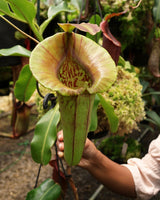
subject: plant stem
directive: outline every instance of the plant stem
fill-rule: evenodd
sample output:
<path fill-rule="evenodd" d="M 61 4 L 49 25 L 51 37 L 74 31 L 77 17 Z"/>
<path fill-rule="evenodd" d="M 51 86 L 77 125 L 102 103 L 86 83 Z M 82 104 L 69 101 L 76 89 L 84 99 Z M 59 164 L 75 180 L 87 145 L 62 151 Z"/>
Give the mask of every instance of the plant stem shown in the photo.
<path fill-rule="evenodd" d="M 140 0 L 136 6 L 132 7 L 132 9 L 135 9 L 139 7 L 142 1 L 143 0 Z"/>
<path fill-rule="evenodd" d="M 8 23 L 13 27 L 24 35 L 32 40 L 36 43 L 38 44 L 40 42 L 34 38 L 26 33 L 20 29 L 7 19 L 3 16 L 1 14 L 0 17 Z"/>
<path fill-rule="evenodd" d="M 38 171 L 38 172 L 35 184 L 34 189 L 37 188 L 39 178 L 42 165 L 40 164 Z"/>
<path fill-rule="evenodd" d="M 74 182 L 71 176 L 70 176 L 68 180 L 71 187 L 73 191 L 75 200 L 79 200 L 78 192 Z M 71 174 L 71 167 L 69 166 L 67 166 L 67 174 Z"/>

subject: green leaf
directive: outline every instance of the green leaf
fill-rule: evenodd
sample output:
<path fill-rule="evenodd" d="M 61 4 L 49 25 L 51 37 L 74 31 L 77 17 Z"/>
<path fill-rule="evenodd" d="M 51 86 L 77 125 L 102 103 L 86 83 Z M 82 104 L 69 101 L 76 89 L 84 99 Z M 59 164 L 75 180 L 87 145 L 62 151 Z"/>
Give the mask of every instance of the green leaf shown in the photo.
<path fill-rule="evenodd" d="M 26 200 L 57 200 L 60 196 L 61 192 L 61 188 L 59 184 L 55 183 L 52 179 L 46 179 L 43 183 L 39 184 L 41 185 L 35 189 L 31 190 L 27 195 Z"/>
<path fill-rule="evenodd" d="M 33 76 L 31 72 L 28 64 L 24 66 L 21 71 L 18 79 L 16 82 L 14 91 L 15 95 L 16 98 L 20 101 L 21 101 L 25 102 L 29 100 L 36 88 L 36 80 Z"/>
<path fill-rule="evenodd" d="M 39 39 L 41 42 L 43 39 L 42 34 L 41 36 L 38 29 L 38 26 L 35 21 L 36 15 L 36 9 L 33 2 L 28 0 L 5 0 L 6 3 L 9 4 L 10 9 L 11 7 L 12 12 L 10 12 L 7 8 L 5 4 L 3 4 L 4 12 L 5 14 L 18 20 L 29 24 L 30 27 L 34 33 L 38 40 Z M 3 12 L 1 9 L 0 11 Z"/>
<path fill-rule="evenodd" d="M 14 17 L 14 15 L 10 10 L 8 4 L 5 0 L 1 0 L 0 3 L 0 15 L 5 15 L 5 14 L 9 16 Z"/>
<path fill-rule="evenodd" d="M 60 13 L 61 12 L 68 12 L 72 13 L 70 12 L 75 12 L 75 10 L 71 10 L 70 7 L 69 9 L 65 2 L 62 2 L 56 6 L 53 6 L 55 5 L 49 7 L 48 12 L 48 19 L 43 22 L 40 27 L 40 32 L 42 35 L 44 31 L 48 25 L 54 18 L 54 17 Z"/>
<path fill-rule="evenodd" d="M 17 17 L 23 21 L 28 22 L 26 23 L 32 24 L 34 19 L 35 19 L 36 15 L 36 10 L 34 5 L 31 1 L 25 0 L 21 1 L 23 0 L 6 0 L 4 1 L 8 2 L 13 12 Z"/>
<path fill-rule="evenodd" d="M 48 18 L 50 18 L 55 17 L 58 13 L 63 12 L 75 12 L 75 10 L 71 10 L 70 7 L 69 9 L 67 5 L 64 1 L 62 2 L 56 6 L 54 6 L 54 5 L 49 7 L 48 12 Z"/>
<path fill-rule="evenodd" d="M 0 56 L 17 56 L 30 57 L 31 53 L 30 51 L 23 47 L 19 45 L 17 45 L 11 48 L 3 49 L 0 50 Z"/>
<path fill-rule="evenodd" d="M 98 105 L 100 101 L 98 95 L 96 95 L 95 98 L 92 110 L 91 115 L 91 119 L 89 131 L 95 131 L 97 127 L 98 122 L 97 115 L 97 111 Z"/>
<path fill-rule="evenodd" d="M 148 121 L 150 121 L 159 127 L 160 127 L 160 116 L 154 111 L 147 111 L 146 113 L 149 118 L 150 118 L 152 119 Z"/>
<path fill-rule="evenodd" d="M 118 127 L 118 118 L 115 113 L 114 110 L 113 106 L 109 103 L 111 102 L 106 101 L 102 95 L 98 94 L 98 96 L 100 100 L 100 102 L 102 106 L 103 107 L 107 117 L 110 125 L 110 129 L 112 133 L 115 133 L 117 131 Z"/>
<path fill-rule="evenodd" d="M 82 2 L 81 0 L 71 0 L 71 4 L 79 11 L 80 11 Z"/>
<path fill-rule="evenodd" d="M 59 105 L 57 104 L 54 108 L 50 110 L 41 118 L 37 124 L 35 129 L 35 133 L 33 139 L 31 143 L 31 149 L 32 157 L 35 162 L 40 163 L 44 165 L 48 164 L 51 158 L 51 152 L 50 148 L 52 147 L 56 140 L 57 131 L 56 127 L 59 121 L 60 117 L 59 109 Z"/>
<path fill-rule="evenodd" d="M 40 25 L 40 29 L 39 30 L 42 35 L 44 31 L 48 25 L 52 20 L 52 18 L 50 18 L 46 20 Z M 53 18 L 54 18 L 54 17 L 53 16 Z"/>
<path fill-rule="evenodd" d="M 38 0 L 30 0 L 35 4 L 37 1 Z"/>
<path fill-rule="evenodd" d="M 153 15 L 156 23 L 157 21 L 157 24 L 160 20 L 160 1 L 159 0 L 155 0 L 155 6 L 153 8 Z"/>
<path fill-rule="evenodd" d="M 125 61 L 123 57 L 119 56 L 118 65 L 122 66 L 124 69 L 130 72 L 135 72 L 134 66 L 130 64 L 130 62 L 129 61 Z"/>
<path fill-rule="evenodd" d="M 121 67 L 125 67 L 125 62 L 126 62 L 123 57 L 119 56 L 118 65 L 123 66 Z"/>

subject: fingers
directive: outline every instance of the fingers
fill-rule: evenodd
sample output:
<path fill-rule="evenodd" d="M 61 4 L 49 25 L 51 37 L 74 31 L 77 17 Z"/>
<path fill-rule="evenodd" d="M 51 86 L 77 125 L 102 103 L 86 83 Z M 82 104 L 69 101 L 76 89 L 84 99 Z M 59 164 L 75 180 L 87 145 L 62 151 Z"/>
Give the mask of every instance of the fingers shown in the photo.
<path fill-rule="evenodd" d="M 56 145 L 57 143 L 58 152 L 57 152 L 59 157 L 62 158 L 64 157 L 64 148 L 63 135 L 63 131 L 59 131 L 57 134 L 57 141 Z"/>
<path fill-rule="evenodd" d="M 63 158 L 64 157 L 64 153 L 61 151 L 56 152 L 58 153 L 59 158 Z"/>
<path fill-rule="evenodd" d="M 63 140 L 63 131 L 62 130 L 57 133 L 57 137 L 58 141 L 62 142 Z"/>
<path fill-rule="evenodd" d="M 64 151 L 64 143 L 63 142 L 59 142 L 58 145 L 58 150 L 60 151 Z"/>

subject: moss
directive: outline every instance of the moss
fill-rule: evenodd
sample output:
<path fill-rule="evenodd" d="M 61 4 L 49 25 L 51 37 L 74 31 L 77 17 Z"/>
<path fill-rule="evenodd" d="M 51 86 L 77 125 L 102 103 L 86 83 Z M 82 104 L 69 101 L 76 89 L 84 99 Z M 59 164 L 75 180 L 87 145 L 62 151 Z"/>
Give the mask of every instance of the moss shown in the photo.
<path fill-rule="evenodd" d="M 145 106 L 143 101 L 141 92 L 142 88 L 142 86 L 140 83 L 138 78 L 137 78 L 135 73 L 132 73 L 125 70 L 120 66 L 118 66 L 118 76 L 116 81 L 112 87 L 107 92 L 103 93 L 103 97 L 108 101 L 111 103 L 115 110 L 115 114 L 118 116 L 119 120 L 119 125 L 118 130 L 116 134 L 122 135 L 130 133 L 135 129 L 138 130 L 138 123 L 142 120 L 144 119 L 145 115 L 144 106 Z M 105 115 L 105 118 L 101 119 L 107 121 L 107 117 Z M 100 114 L 101 115 L 104 111 L 102 108 Z M 100 106 L 99 110 L 102 107 Z"/>
<path fill-rule="evenodd" d="M 116 135 L 117 136 L 113 136 L 103 139 L 98 148 L 100 151 L 111 159 L 117 162 L 122 163 L 126 162 L 129 158 L 133 157 L 137 157 L 137 158 L 141 156 L 141 146 L 137 141 L 132 138 L 127 138 L 126 136 L 122 136 Z M 125 155 L 122 155 L 122 150 L 124 142 L 128 144 L 128 147 Z"/>

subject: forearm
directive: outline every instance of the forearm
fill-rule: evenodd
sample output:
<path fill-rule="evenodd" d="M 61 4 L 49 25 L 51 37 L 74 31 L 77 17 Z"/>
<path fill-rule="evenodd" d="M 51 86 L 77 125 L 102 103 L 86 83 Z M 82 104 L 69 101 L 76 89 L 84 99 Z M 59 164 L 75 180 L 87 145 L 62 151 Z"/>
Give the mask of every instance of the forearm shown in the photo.
<path fill-rule="evenodd" d="M 119 194 L 131 197 L 136 197 L 135 187 L 132 175 L 130 171 L 125 167 L 118 164 L 114 162 L 109 159 L 99 151 L 97 150 L 93 157 L 89 160 L 88 161 L 83 167 L 86 169 L 98 180 L 109 189 L 113 191 L 114 192 L 119 193 Z"/>

